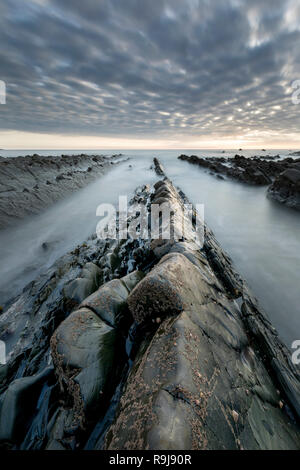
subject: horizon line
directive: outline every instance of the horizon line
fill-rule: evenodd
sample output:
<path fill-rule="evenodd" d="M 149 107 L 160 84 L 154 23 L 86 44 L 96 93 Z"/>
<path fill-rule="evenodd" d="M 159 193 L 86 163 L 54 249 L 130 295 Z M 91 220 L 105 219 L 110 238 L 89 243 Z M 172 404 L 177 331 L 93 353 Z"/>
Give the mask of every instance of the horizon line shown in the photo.
<path fill-rule="evenodd" d="M 295 147 L 267 147 L 267 146 L 262 149 L 258 147 L 248 147 L 240 148 L 234 147 L 230 148 L 218 147 L 188 147 L 168 148 L 164 148 L 160 147 L 156 148 L 148 148 L 144 147 L 138 148 L 130 148 L 122 147 L 124 148 L 104 147 L 95 148 L 93 147 L 82 147 L 74 148 L 68 147 L 46 148 L 34 148 L 30 147 L 18 148 L 0 148 L 0 151 L 22 151 L 28 150 L 43 151 L 74 150 L 87 150 L 91 151 L 93 150 L 97 151 L 102 150 L 116 150 L 114 151 L 123 150 L 133 151 L 140 150 L 146 150 L 150 151 L 167 150 L 173 151 L 182 150 L 222 150 L 226 151 L 235 150 L 239 151 L 250 150 L 257 150 L 261 151 L 274 150 L 292 150 L 299 149 L 299 146 Z"/>

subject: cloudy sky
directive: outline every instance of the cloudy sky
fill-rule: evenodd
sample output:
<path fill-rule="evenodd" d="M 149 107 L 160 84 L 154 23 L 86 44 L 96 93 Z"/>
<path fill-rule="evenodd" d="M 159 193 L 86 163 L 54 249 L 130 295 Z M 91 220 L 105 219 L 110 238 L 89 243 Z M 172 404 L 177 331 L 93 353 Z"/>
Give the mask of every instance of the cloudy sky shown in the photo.
<path fill-rule="evenodd" d="M 282 148 L 300 148 L 300 106 L 292 103 L 293 82 L 300 79 L 300 0 L 27 0 L 0 0 L 0 79 L 6 83 L 6 104 L 0 104 L 0 147 L 5 148 L 217 148 L 255 147 Z"/>

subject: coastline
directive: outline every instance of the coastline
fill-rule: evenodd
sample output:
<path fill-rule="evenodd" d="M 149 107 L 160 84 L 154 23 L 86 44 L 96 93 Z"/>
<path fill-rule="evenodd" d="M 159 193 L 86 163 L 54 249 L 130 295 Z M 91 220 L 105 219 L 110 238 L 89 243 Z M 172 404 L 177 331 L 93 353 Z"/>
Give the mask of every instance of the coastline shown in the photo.
<path fill-rule="evenodd" d="M 189 156 L 181 154 L 178 159 L 203 168 L 221 180 L 225 177 L 242 183 L 254 186 L 268 186 L 267 197 L 300 212 L 300 158 L 291 158 L 299 156 L 299 152 L 294 152 L 288 158 L 280 159 L 280 154 L 273 156 L 265 155 L 258 157 L 245 158 L 244 156 L 238 154 L 231 158 L 219 157 L 218 158 L 212 157 L 200 158 L 195 155 Z"/>
<path fill-rule="evenodd" d="M 28 387 L 36 392 L 38 398 L 43 383 L 50 396 L 58 394 L 63 403 L 54 413 L 47 403 L 34 419 L 32 414 L 30 427 L 21 438 L 14 434 L 14 422 L 6 421 L 10 415 L 18 418 L 23 401 L 2 408 L 2 444 L 31 449 L 38 448 L 56 449 L 81 448 L 122 448 L 193 449 L 194 436 L 198 437 L 198 444 L 206 448 L 274 448 L 278 445 L 295 449 L 299 444 L 299 430 L 296 416 L 299 411 L 299 377 L 289 358 L 289 354 L 245 283 L 235 271 L 230 258 L 225 254 L 207 226 L 203 251 L 191 250 L 189 241 L 160 243 L 112 242 L 104 243 L 94 237 L 61 259 L 42 277 L 31 283 L 0 318 L 2 326 L 7 322 L 7 330 L 15 333 L 10 361 L 1 372 L 4 385 L 2 399 L 8 404 L 12 393 L 16 393 L 14 378 L 19 377 L 18 390 Z M 144 187 L 137 190 L 135 199 L 145 203 L 168 200 L 179 210 L 186 196 L 176 190 L 169 180 L 160 181 L 152 188 Z M 79 344 L 92 352 L 93 345 L 107 338 L 105 358 L 110 358 L 108 373 L 94 363 L 86 363 L 73 353 Z M 50 426 L 37 440 L 35 436 L 37 425 L 45 420 Z M 167 431 L 179 415 L 182 424 L 175 433 Z M 88 391 L 98 385 L 103 391 L 100 402 L 97 394 Z M 206 388 L 213 376 L 216 382 L 213 394 Z M 120 407 L 116 415 L 110 408 L 115 398 Z M 32 312 L 21 335 L 22 323 L 28 311 Z M 164 169 L 156 161 L 156 168 L 165 179 Z M 172 294 L 171 299 L 163 287 L 166 281 Z M 204 421 L 211 420 L 205 434 Z M 269 422 L 270 432 L 265 429 L 264 421 Z M 173 304 L 177 297 L 184 306 Z M 152 289 L 157 281 L 160 287 L 158 291 Z M 146 411 L 142 404 L 150 398 Z M 172 275 L 177 269 L 178 283 Z M 99 422 L 104 424 L 99 435 Z M 227 368 L 228 362 L 236 366 Z M 190 352 L 187 360 L 186 347 Z M 67 368 L 71 363 L 73 372 Z M 140 435 L 141 429 L 148 430 Z"/>

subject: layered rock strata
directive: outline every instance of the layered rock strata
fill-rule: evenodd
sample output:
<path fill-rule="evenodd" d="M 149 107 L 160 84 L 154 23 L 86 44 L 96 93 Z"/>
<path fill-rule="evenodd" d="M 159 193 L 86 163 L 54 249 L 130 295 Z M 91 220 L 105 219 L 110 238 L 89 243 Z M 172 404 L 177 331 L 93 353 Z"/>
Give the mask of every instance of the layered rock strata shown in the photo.
<path fill-rule="evenodd" d="M 149 213 L 152 205 L 169 205 L 173 214 L 170 220 L 170 237 L 141 240 L 99 240 L 94 237 L 60 260 L 43 276 L 31 283 L 0 317 L 0 339 L 5 339 L 9 348 L 8 363 L 0 368 L 0 445 L 5 448 L 24 449 L 179 449 L 296 449 L 300 447 L 300 395 L 298 370 L 291 362 L 289 353 L 245 283 L 235 271 L 230 259 L 223 251 L 206 225 L 203 238 L 196 231 L 197 213 L 188 218 L 185 208 L 188 200 L 166 177 L 151 188 L 147 186 L 138 189 L 131 203 L 141 202 Z M 166 220 L 161 218 L 162 235 L 166 233 Z"/>
<path fill-rule="evenodd" d="M 99 155 L 63 155 L 59 157 L 45 157 L 37 155 L 12 158 L 0 158 L 0 229 L 13 225 L 25 216 L 36 214 L 52 204 L 86 185 L 109 169 L 112 165 L 120 161 L 121 156 L 106 157 Z"/>

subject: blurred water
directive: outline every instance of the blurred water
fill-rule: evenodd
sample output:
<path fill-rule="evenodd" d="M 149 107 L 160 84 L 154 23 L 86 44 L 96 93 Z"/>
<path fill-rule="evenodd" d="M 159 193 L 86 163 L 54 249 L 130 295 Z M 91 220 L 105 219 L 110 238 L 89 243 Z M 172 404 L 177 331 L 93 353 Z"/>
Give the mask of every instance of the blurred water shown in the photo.
<path fill-rule="evenodd" d="M 212 229 L 221 245 L 229 254 L 233 260 L 237 269 L 246 280 L 285 342 L 290 347 L 293 341 L 300 338 L 300 213 L 269 200 L 266 196 L 266 188 L 248 186 L 230 181 L 220 180 L 199 168 L 177 159 L 167 166 L 167 159 L 161 158 L 168 169 L 168 175 L 187 195 L 195 203 L 203 203 L 205 207 L 205 220 Z"/>
<path fill-rule="evenodd" d="M 84 188 L 65 199 L 55 204 L 40 214 L 26 219 L 16 226 L 0 232 L 0 306 L 6 303 L 11 297 L 16 295 L 26 284 L 34 279 L 47 268 L 51 266 L 55 260 L 81 243 L 89 236 L 95 233 L 97 224 L 99 220 L 96 216 L 97 206 L 102 203 L 108 203 L 117 204 L 119 195 L 126 195 L 131 198 L 135 187 L 143 183 L 151 183 L 156 180 L 154 172 L 150 170 L 150 163 L 139 158 L 134 164 L 134 169 L 129 167 L 134 162 L 123 162 Z M 47 251 L 41 246 L 47 242 Z"/>
<path fill-rule="evenodd" d="M 109 173 L 63 201 L 59 202 L 39 215 L 23 221 L 16 227 L 0 233 L 0 305 L 13 294 L 17 294 L 25 285 L 53 263 L 56 259 L 82 242 L 95 231 L 98 220 L 96 216 L 96 207 L 101 203 L 117 203 L 119 195 L 131 196 L 136 186 L 146 183 L 153 183 L 157 178 L 149 168 L 155 155 L 161 159 L 168 175 L 187 195 L 194 203 L 205 204 L 205 218 L 223 247 L 230 255 L 234 261 L 237 269 L 246 280 L 264 308 L 283 339 L 289 347 L 295 339 L 300 339 L 300 295 L 299 284 L 300 262 L 300 214 L 267 199 L 265 189 L 217 179 L 200 168 L 177 159 L 179 153 L 195 154 L 201 156 L 231 156 L 238 153 L 248 156 L 265 154 L 260 151 L 228 151 L 224 154 L 220 151 L 173 150 L 165 151 L 85 151 L 59 151 L 55 154 L 70 153 L 110 154 L 122 152 L 132 160 L 112 169 Z M 289 152 L 273 150 L 266 154 L 286 156 Z M 41 151 L 15 152 L 13 156 L 36 153 L 42 154 Z M 45 241 L 50 245 L 46 252 L 41 247 Z M 45 155 L 55 155 L 54 151 L 45 151 Z"/>

